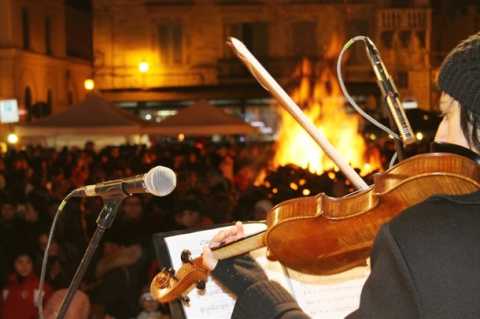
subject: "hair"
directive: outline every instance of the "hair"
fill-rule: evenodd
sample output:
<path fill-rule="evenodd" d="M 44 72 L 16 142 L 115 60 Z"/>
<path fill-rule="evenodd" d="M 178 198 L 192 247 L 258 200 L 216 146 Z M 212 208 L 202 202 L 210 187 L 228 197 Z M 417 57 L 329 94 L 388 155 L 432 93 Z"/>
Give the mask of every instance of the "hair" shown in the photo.
<path fill-rule="evenodd" d="M 480 150 L 480 115 L 470 111 L 471 108 L 463 107 L 465 106 L 460 106 L 460 125 L 463 133 L 466 138 L 470 148 L 474 148 L 476 150 Z"/>

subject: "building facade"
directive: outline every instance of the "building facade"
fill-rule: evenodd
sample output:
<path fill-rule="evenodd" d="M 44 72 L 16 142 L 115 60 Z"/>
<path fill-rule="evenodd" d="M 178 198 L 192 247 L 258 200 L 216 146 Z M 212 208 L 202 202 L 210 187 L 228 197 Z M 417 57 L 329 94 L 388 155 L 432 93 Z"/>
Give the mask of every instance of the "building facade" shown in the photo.
<path fill-rule="evenodd" d="M 370 32 L 372 14 L 369 6 L 360 1 L 348 7 L 353 10 L 346 11 L 345 6 L 302 1 L 215 1 L 211 0 L 185 1 L 117 0 L 111 1 L 94 1 L 94 57 L 95 79 L 98 88 L 114 101 L 161 101 L 203 98 L 257 98 L 266 95 L 232 53 L 226 42 L 229 36 L 240 38 L 276 78 L 283 82 L 292 76 L 294 68 L 303 57 L 317 60 L 323 56 L 333 41 L 340 43 L 354 32 L 346 22 L 351 22 L 361 28 L 363 32 Z M 147 62 L 150 71 L 143 73 L 139 70 L 139 64 Z"/>
<path fill-rule="evenodd" d="M 95 0 L 94 6 L 94 75 L 97 87 L 108 98 L 145 116 L 144 110 L 161 109 L 166 106 L 205 98 L 220 105 L 234 105 L 245 114 L 245 108 L 261 112 L 262 99 L 268 98 L 268 94 L 256 82 L 246 69 L 232 54 L 225 42 L 230 35 L 241 39 L 280 83 L 289 88 L 296 85 L 295 68 L 304 57 L 316 63 L 328 62 L 333 65 L 340 49 L 347 39 L 360 34 L 369 35 L 377 44 L 387 68 L 394 78 L 403 100 L 412 102 L 425 110 L 436 110 L 438 94 L 435 83 L 439 66 L 446 53 L 461 39 L 480 28 L 480 5 L 474 1 L 463 0 L 456 3 L 449 1 L 409 0 L 223 0 Z M 378 99 L 372 108 L 378 111 L 379 91 L 362 45 L 358 44 L 350 50 L 344 68 L 345 79 L 351 91 L 365 101 L 373 101 L 367 97 L 373 93 Z"/>
<path fill-rule="evenodd" d="M 29 121 L 59 111 L 80 100 L 86 93 L 83 86 L 84 80 L 92 76 L 91 49 L 91 18 L 88 12 L 79 11 L 66 5 L 64 0 L 0 0 L 0 99 L 17 98 L 20 110 L 21 121 Z"/>
<path fill-rule="evenodd" d="M 417 101 L 420 107 L 428 109 L 432 107 L 431 93 L 433 76 L 436 65 L 432 65 L 432 9 L 428 0 L 402 1 L 369 1 L 365 0 L 335 1 L 324 1 L 266 0 L 262 1 L 206 0 L 96 0 L 94 5 L 94 75 L 97 87 L 111 100 L 141 107 L 156 101 L 175 101 L 204 98 L 234 98 L 245 99 L 266 96 L 242 65 L 232 54 L 225 42 L 231 35 L 240 38 L 275 77 L 285 84 L 291 80 L 294 68 L 303 57 L 321 62 L 332 48 L 337 53 L 348 38 L 360 34 L 367 34 L 376 42 L 390 71 L 394 75 L 403 97 Z M 351 50 L 345 69 L 346 80 L 353 86 L 362 88 L 375 86 L 375 80 L 361 45 Z M 141 63 L 148 64 L 148 71 L 142 72 L 138 68 Z"/>

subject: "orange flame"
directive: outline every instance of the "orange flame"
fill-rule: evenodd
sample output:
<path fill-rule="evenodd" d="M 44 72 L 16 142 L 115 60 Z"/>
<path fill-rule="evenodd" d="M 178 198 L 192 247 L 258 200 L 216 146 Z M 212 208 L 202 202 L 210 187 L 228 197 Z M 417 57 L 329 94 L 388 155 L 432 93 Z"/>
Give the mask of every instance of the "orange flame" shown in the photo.
<path fill-rule="evenodd" d="M 340 88 L 331 69 L 326 67 L 319 72 L 315 81 L 311 81 L 312 65 L 305 59 L 299 69 L 301 74 L 300 85 L 292 92 L 292 98 L 303 108 L 305 113 L 336 148 L 341 155 L 355 168 L 359 169 L 363 175 L 381 167 L 379 153 L 367 152 L 367 147 L 364 138 L 358 133 L 361 122 L 358 115 L 347 113 Z M 306 132 L 285 110 L 281 109 L 282 124 L 280 130 L 276 147 L 276 153 L 272 163 L 275 167 L 292 163 L 314 173 L 320 174 L 327 170 L 339 170 L 336 166 Z"/>

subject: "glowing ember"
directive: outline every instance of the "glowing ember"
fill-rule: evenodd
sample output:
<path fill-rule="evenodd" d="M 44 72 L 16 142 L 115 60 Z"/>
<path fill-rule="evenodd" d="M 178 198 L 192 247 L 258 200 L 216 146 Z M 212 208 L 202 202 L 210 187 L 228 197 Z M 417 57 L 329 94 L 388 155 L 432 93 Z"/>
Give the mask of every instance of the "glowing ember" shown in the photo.
<path fill-rule="evenodd" d="M 311 64 L 305 59 L 300 66 L 300 84 L 292 93 L 292 97 L 308 116 L 336 148 L 341 155 L 345 157 L 354 168 L 359 168 L 363 175 L 381 167 L 379 154 L 367 152 L 367 146 L 364 139 L 358 132 L 361 119 L 355 114 L 346 113 L 343 97 L 333 72 L 327 67 L 316 73 L 316 79 L 314 83 L 311 79 L 312 69 Z M 279 107 L 281 114 L 282 124 L 280 130 L 276 147 L 276 152 L 273 163 L 275 167 L 292 163 L 319 175 L 326 170 L 338 169 L 314 141 L 286 111 Z"/>

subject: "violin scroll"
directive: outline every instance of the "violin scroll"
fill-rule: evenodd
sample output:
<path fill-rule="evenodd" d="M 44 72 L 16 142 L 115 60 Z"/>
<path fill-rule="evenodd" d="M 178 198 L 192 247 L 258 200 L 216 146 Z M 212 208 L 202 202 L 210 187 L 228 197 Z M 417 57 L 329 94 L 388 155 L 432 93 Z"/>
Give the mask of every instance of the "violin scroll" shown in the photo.
<path fill-rule="evenodd" d="M 190 303 L 187 294 L 194 286 L 201 290 L 205 289 L 207 279 L 210 271 L 204 266 L 203 267 L 202 256 L 192 260 L 191 255 L 189 251 L 183 251 L 181 257 L 183 264 L 175 273 L 172 268 L 168 269 L 164 269 L 155 276 L 150 285 L 150 292 L 157 301 L 161 303 L 167 303 L 180 298 L 184 303 Z"/>

